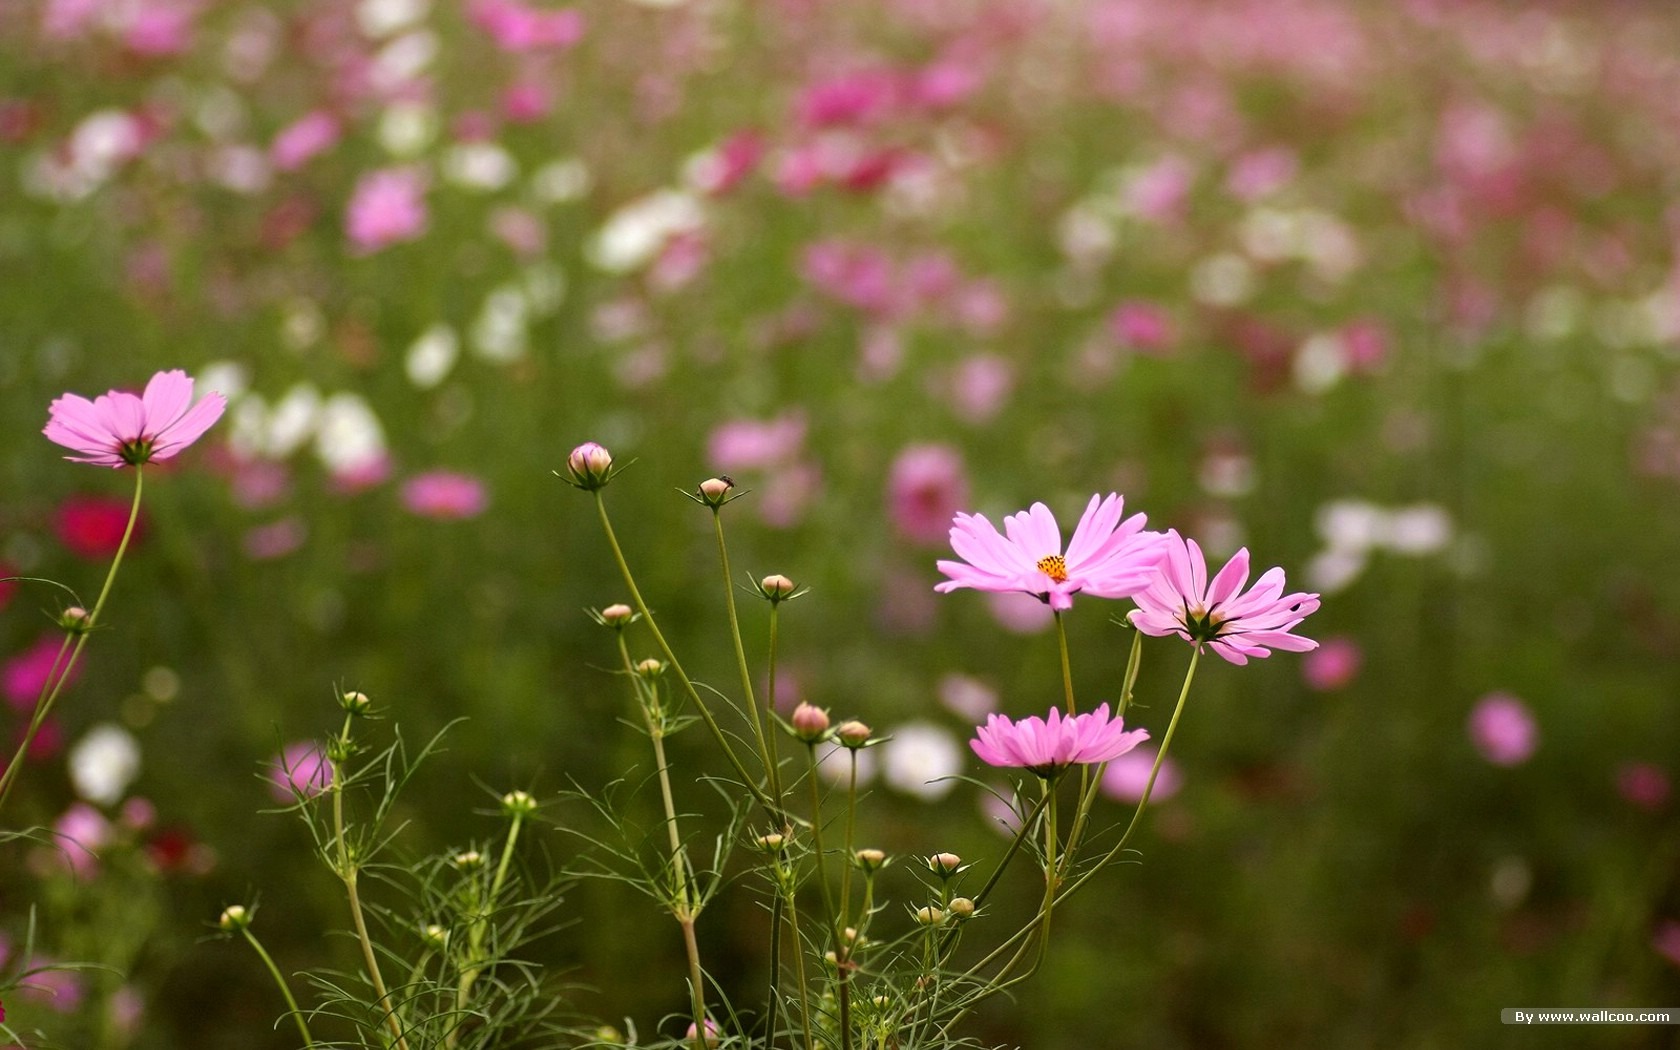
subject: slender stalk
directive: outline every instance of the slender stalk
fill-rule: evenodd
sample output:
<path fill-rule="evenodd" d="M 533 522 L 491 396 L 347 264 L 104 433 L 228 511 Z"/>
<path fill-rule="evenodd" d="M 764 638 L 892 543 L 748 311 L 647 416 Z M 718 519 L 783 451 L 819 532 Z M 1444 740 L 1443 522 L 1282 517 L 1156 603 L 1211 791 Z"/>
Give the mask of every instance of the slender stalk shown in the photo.
<path fill-rule="evenodd" d="M 714 528 L 724 585 L 727 613 L 742 691 L 757 745 L 777 811 L 785 814 L 778 829 L 784 833 L 788 830 L 777 762 L 774 757 L 774 739 L 766 733 L 763 716 L 756 701 L 739 621 L 727 547 L 721 517 L 721 508 L 713 507 Z M 772 653 L 774 652 L 775 604 L 771 608 Z M 772 670 L 769 703 L 774 704 L 774 678 Z"/>
<path fill-rule="evenodd" d="M 1070 657 L 1063 614 L 1058 611 L 1053 614 L 1058 643 L 1065 698 L 1066 714 L 1072 717 L 1077 711 L 1071 669 Z"/>
<path fill-rule="evenodd" d="M 1082 776 L 1080 802 L 1063 852 L 1062 869 L 1064 876 L 1070 871 L 1074 860 L 1108 764 L 1101 763 L 1092 777 Z M 1120 697 L 1117 703 L 1116 718 L 1122 718 L 1130 703 L 1137 676 L 1140 670 L 1142 633 L 1135 630 Z"/>
<path fill-rule="evenodd" d="M 1115 845 L 1102 859 L 1069 885 L 1062 893 L 1063 898 L 1070 896 L 1097 872 L 1114 860 L 1124 848 L 1137 826 L 1149 802 L 1156 779 L 1172 742 L 1193 681 L 1201 653 L 1199 646 L 1192 650 L 1192 656 L 1175 708 L 1137 808 L 1125 831 Z"/>
<path fill-rule="evenodd" d="M 389 1006 L 390 995 L 385 985 L 365 919 L 358 888 L 359 867 L 351 860 L 345 829 L 343 803 L 345 771 L 343 761 L 332 760 L 333 771 L 332 784 L 334 827 L 339 874 L 345 885 L 354 926 L 376 997 L 376 1005 L 383 1013 L 383 1018 L 393 1037 L 398 1050 L 408 1050 L 403 1025 L 394 1007 Z M 352 716 L 347 714 L 340 738 L 340 750 L 348 754 Z"/>
<path fill-rule="evenodd" d="M 274 961 L 247 926 L 243 926 L 241 931 L 247 941 L 257 953 L 267 968 L 281 992 L 304 1041 L 305 1050 L 312 1050 L 315 1044 L 306 1024 L 302 1013 L 289 987 Z"/>
<path fill-rule="evenodd" d="M 25 736 L 0 779 L 0 809 L 4 805 L 20 772 L 28 751 L 75 667 L 90 634 L 98 622 L 134 532 L 142 500 L 144 467 L 138 464 L 135 468 L 135 487 L 130 510 L 123 534 L 94 606 L 84 623 L 68 631 L 39 694 Z M 66 648 L 70 649 L 68 660 L 60 667 Z"/>
<path fill-rule="evenodd" d="M 1132 643 L 1120 698 L 1117 703 L 1116 717 L 1122 717 L 1131 703 L 1136 680 L 1140 670 L 1143 632 L 1134 630 Z"/>
<path fill-rule="evenodd" d="M 844 839 L 840 910 L 842 926 L 850 925 L 850 908 L 851 874 L 855 857 L 854 841 L 857 794 L 858 753 L 856 748 L 848 748 L 849 764 L 847 810 Z M 861 921 L 856 925 L 861 929 Z"/>
<path fill-rule="evenodd" d="M 817 877 L 825 910 L 825 916 L 836 960 L 837 974 L 837 991 L 842 1050 L 851 1050 L 850 1002 L 847 978 L 849 959 L 831 892 L 826 879 L 825 853 L 822 841 L 822 818 L 816 743 L 807 744 L 812 808 L 811 821 Z"/>
<path fill-rule="evenodd" d="M 785 894 L 789 916 L 789 923 L 794 939 L 794 953 L 796 976 L 800 992 L 801 1018 L 806 1050 L 814 1050 L 814 1039 L 811 1018 L 809 987 L 804 960 L 804 945 L 800 938 L 800 928 L 794 889 L 790 879 L 785 885 Z"/>
<path fill-rule="evenodd" d="M 635 582 L 610 521 L 601 491 L 597 489 L 594 494 L 600 520 L 616 563 L 630 593 L 637 610 L 647 624 L 662 654 L 675 674 L 685 693 L 697 710 L 706 726 L 751 795 L 775 819 L 779 816 L 773 802 L 746 769 L 657 625 Z"/>
<path fill-rule="evenodd" d="M 462 971 L 458 983 L 456 1009 L 458 1014 L 465 1015 L 473 986 L 483 970 L 480 954 L 489 923 L 489 911 L 500 898 L 524 817 L 524 812 L 516 811 L 511 816 L 511 824 L 492 883 L 488 900 L 483 902 L 480 911 L 469 930 L 468 958 L 470 967 Z M 444 1045 L 450 1049 L 456 1046 L 460 1029 L 458 1025 L 450 1029 Z"/>

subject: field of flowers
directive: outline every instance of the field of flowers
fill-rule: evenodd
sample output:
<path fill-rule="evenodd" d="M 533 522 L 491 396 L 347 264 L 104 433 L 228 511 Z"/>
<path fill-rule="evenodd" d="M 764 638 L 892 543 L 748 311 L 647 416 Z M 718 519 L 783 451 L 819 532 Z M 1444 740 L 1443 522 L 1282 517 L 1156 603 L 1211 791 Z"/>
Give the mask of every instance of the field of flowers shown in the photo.
<path fill-rule="evenodd" d="M 1114 842 L 1153 781 L 1148 808 L 1115 864 L 1055 911 L 1054 944 L 1032 978 L 977 1006 L 959 1034 L 989 1048 L 1458 1047 L 1506 1045 L 1501 1007 L 1680 1004 L 1680 371 L 1680 9 L 1668 3 L 1459 0 L 578 0 L 0 0 L 0 721 L 16 749 L 62 649 L 66 606 L 91 607 L 127 529 L 137 470 L 71 462 L 42 432 L 55 398 L 141 388 L 178 368 L 227 409 L 192 446 L 144 467 L 145 496 L 114 584 L 71 676 L 0 797 L 0 869 L 0 1003 L 18 1046 L 195 1050 L 304 1045 L 249 929 L 307 1008 L 364 979 L 325 799 L 353 721 L 373 758 L 400 735 L 407 758 L 444 734 L 384 813 L 387 849 L 363 874 L 367 909 L 402 959 L 423 958 L 448 872 L 508 857 L 531 889 L 528 1010 L 567 1034 L 458 1045 L 570 1046 L 674 1043 L 695 1018 L 683 932 L 705 963 L 705 1002 L 762 1003 L 781 902 L 754 873 L 753 844 L 772 832 L 703 725 L 674 723 L 664 751 L 699 853 L 729 839 L 720 892 L 687 928 L 609 863 L 615 832 L 661 849 L 666 821 L 641 713 L 755 695 L 801 732 L 814 709 L 873 727 L 806 779 L 839 800 L 855 759 L 859 843 L 886 852 L 879 928 L 916 938 L 918 869 L 959 854 L 970 895 L 1013 842 L 1008 775 L 970 742 L 991 713 L 1041 717 L 1078 683 L 1082 713 L 1112 703 L 1151 738 L 1097 770 L 1090 834 Z M 1002 519 L 1042 500 L 1069 531 L 1093 495 L 1117 492 L 1155 528 L 1197 539 L 1214 573 L 1242 547 L 1322 603 L 1296 630 L 1318 647 L 1238 664 L 1206 644 L 1168 756 L 1151 775 L 1193 647 L 1136 633 L 1094 582 L 1068 604 L 974 585 L 941 595 L 957 514 Z M 963 930 L 1032 929 L 1047 881 L 1023 859 Z M 1672 1028 L 1593 1027 L 1534 1034 L 1523 1046 L 1666 1047 Z M 331 1007 L 313 1017 L 314 1045 L 382 1046 L 384 1028 Z M 596 510 L 587 441 L 610 449 L 614 477 L 598 493 L 641 592 L 630 594 Z M 738 624 L 733 634 L 705 479 L 722 475 Z M 633 671 L 657 650 L 648 611 L 697 687 Z M 724 1045 L 745 1047 L 752 1022 L 719 1014 Z M 942 1047 L 912 1026 L 873 1045 Z M 508 965 L 484 968 L 483 989 L 518 990 Z M 754 731 L 735 718 L 722 731 L 750 754 Z M 797 770 L 804 746 L 770 725 Z"/>

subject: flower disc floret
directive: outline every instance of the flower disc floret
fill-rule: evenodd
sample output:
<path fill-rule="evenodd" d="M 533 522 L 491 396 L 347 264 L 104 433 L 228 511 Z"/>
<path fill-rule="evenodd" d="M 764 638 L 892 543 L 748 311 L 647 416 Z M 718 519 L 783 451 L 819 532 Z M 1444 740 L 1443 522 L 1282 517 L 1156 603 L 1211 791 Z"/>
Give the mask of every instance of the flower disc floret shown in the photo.
<path fill-rule="evenodd" d="M 1075 594 L 1114 599 L 1130 597 L 1148 584 L 1159 561 L 1163 534 L 1145 531 L 1146 515 L 1123 518 L 1123 497 L 1093 495 L 1064 550 L 1059 524 L 1045 503 L 1035 503 L 1028 510 L 1005 517 L 1003 534 L 983 515 L 957 514 L 950 530 L 951 545 L 961 560 L 940 560 L 936 567 L 949 578 L 935 587 L 941 594 L 963 587 L 992 592 L 1024 592 L 1036 596 L 1058 612 L 1070 609 Z"/>
<path fill-rule="evenodd" d="M 1147 730 L 1126 730 L 1120 717 L 1111 718 L 1106 703 L 1091 712 L 1066 716 L 1053 707 L 1047 720 L 1032 715 L 1017 722 L 1001 714 L 990 714 L 985 725 L 979 726 L 970 745 L 982 760 L 993 766 L 1026 768 L 1042 777 L 1053 777 L 1071 765 L 1107 762 L 1131 750 L 1149 738 Z"/>
<path fill-rule="evenodd" d="M 220 393 L 211 393 L 193 403 L 194 381 L 181 370 L 155 373 L 141 395 L 113 390 L 92 400 L 68 392 L 50 404 L 49 421 L 42 432 L 48 439 L 80 454 L 64 457 L 68 460 L 116 468 L 170 459 L 199 439 L 223 414 L 227 401 Z"/>
<path fill-rule="evenodd" d="M 1290 632 L 1320 606 L 1318 594 L 1302 592 L 1284 594 L 1285 576 L 1283 568 L 1270 568 L 1244 593 L 1250 569 L 1249 551 L 1241 548 L 1210 581 L 1203 553 L 1195 541 L 1185 539 L 1172 529 L 1166 534 L 1165 555 L 1154 580 L 1134 598 L 1138 607 L 1129 620 L 1142 633 L 1153 636 L 1177 635 L 1199 647 L 1205 645 L 1232 664 L 1245 665 L 1249 658 L 1265 658 L 1274 649 L 1301 653 L 1317 648 L 1317 642 Z"/>

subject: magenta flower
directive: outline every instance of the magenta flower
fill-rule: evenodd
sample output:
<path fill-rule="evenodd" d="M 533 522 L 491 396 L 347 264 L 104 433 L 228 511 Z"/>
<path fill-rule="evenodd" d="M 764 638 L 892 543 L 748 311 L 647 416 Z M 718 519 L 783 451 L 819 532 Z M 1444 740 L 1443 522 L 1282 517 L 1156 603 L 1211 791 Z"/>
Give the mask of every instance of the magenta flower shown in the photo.
<path fill-rule="evenodd" d="M 1518 698 L 1508 693 L 1496 692 L 1482 697 L 1471 711 L 1467 727 L 1471 742 L 1488 762 L 1501 766 L 1515 766 L 1530 758 L 1539 745 L 1538 725 L 1527 706 Z"/>
<path fill-rule="evenodd" d="M 1073 764 L 1092 764 L 1108 762 L 1131 750 L 1150 737 L 1146 729 L 1126 731 L 1120 718 L 1109 718 L 1109 706 L 1105 703 L 1092 712 L 1064 717 L 1059 709 L 1052 708 L 1048 720 L 1030 716 L 1017 722 L 998 714 L 989 715 L 985 725 L 977 727 L 971 747 L 982 760 L 994 766 L 1027 768 L 1041 777 L 1052 777 Z"/>
<path fill-rule="evenodd" d="M 227 401 L 220 393 L 211 393 L 193 404 L 194 381 L 181 370 L 155 373 L 142 395 L 113 390 L 91 401 L 69 392 L 51 403 L 49 421 L 43 432 L 50 440 L 81 454 L 65 459 L 117 468 L 170 459 L 195 441 L 222 416 Z"/>
<path fill-rule="evenodd" d="M 389 168 L 364 173 L 358 181 L 346 210 L 346 232 L 354 247 L 360 253 L 370 253 L 400 242 L 416 239 L 424 233 L 427 225 L 424 177 L 416 170 L 405 168 Z"/>
<path fill-rule="evenodd" d="M 488 504 L 488 495 L 483 481 L 469 475 L 441 470 L 417 475 L 406 482 L 402 489 L 402 501 L 409 511 L 420 516 L 443 520 L 459 520 L 474 517 L 483 512 Z"/>
<path fill-rule="evenodd" d="M 937 544 L 945 538 L 949 523 L 968 499 L 968 481 L 960 453 L 947 444 L 910 445 L 895 458 L 889 470 L 888 487 L 888 503 L 892 521 L 898 533 L 916 543 Z"/>
<path fill-rule="evenodd" d="M 1303 653 L 1317 647 L 1317 642 L 1289 632 L 1319 606 L 1319 595 L 1300 592 L 1284 595 L 1284 570 L 1275 567 L 1266 571 L 1245 594 L 1241 592 L 1249 574 L 1249 554 L 1246 548 L 1239 550 L 1210 582 L 1203 553 L 1195 541 L 1183 539 L 1174 529 L 1166 534 L 1165 552 L 1154 580 L 1134 599 L 1139 607 L 1130 616 L 1131 624 L 1147 636 L 1177 635 L 1199 647 L 1205 644 L 1232 664 L 1245 665 L 1250 657 L 1266 658 L 1272 649 Z"/>
<path fill-rule="evenodd" d="M 954 551 L 963 561 L 940 560 L 936 567 L 950 578 L 934 588 L 942 593 L 965 587 L 994 592 L 1022 592 L 1034 595 L 1058 612 L 1071 608 L 1073 595 L 1083 593 L 1102 598 L 1127 598 L 1148 585 L 1161 554 L 1162 534 L 1142 531 L 1147 518 L 1141 513 L 1123 521 L 1123 498 L 1111 492 L 1106 498 L 1093 495 L 1064 552 L 1059 525 L 1043 502 L 1004 519 L 1005 534 L 1001 534 L 983 515 L 957 514 L 949 534 Z"/>
<path fill-rule="evenodd" d="M 271 765 L 268 774 L 271 793 L 278 802 L 287 803 L 314 797 L 331 785 L 333 770 L 320 745 L 312 741 L 302 741 L 287 745 Z"/>

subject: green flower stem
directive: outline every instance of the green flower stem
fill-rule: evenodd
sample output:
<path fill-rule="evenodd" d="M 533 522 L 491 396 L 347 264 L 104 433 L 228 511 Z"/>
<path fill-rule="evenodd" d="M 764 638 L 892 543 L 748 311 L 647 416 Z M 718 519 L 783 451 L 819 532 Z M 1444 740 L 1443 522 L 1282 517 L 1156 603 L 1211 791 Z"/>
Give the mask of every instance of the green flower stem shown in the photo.
<path fill-rule="evenodd" d="M 395 1008 L 389 1005 L 390 995 L 383 979 L 365 919 L 358 888 L 359 867 L 352 861 L 346 837 L 343 808 L 345 770 L 343 762 L 332 759 L 333 775 L 331 789 L 338 872 L 345 885 L 354 925 L 376 998 L 376 1004 L 393 1036 L 397 1050 L 408 1050 L 403 1024 Z M 350 729 L 353 715 L 347 715 L 340 737 L 340 752 L 348 753 L 350 742 Z"/>
<path fill-rule="evenodd" d="M 778 860 L 778 880 L 782 883 L 789 917 L 789 924 L 794 940 L 794 955 L 796 975 L 800 993 L 801 1018 L 806 1050 L 815 1050 L 815 1045 L 811 1017 L 809 986 L 804 960 L 804 946 L 801 938 L 795 891 L 791 879 L 783 879 L 781 864 L 785 863 L 785 852 Z"/>
<path fill-rule="evenodd" d="M 129 514 L 122 537 L 95 604 L 84 623 L 75 629 L 68 631 L 39 694 L 25 736 L 0 779 L 0 809 L 4 806 L 21 770 L 29 749 L 75 667 L 90 634 L 98 622 L 134 532 L 142 500 L 144 471 L 142 466 L 135 466 L 135 486 Z M 66 647 L 70 655 L 60 671 L 60 661 L 64 659 Z"/>
<path fill-rule="evenodd" d="M 1048 801 L 1048 796 L 1042 796 L 1032 811 L 1026 816 L 1002 859 L 979 891 L 973 898 L 977 911 L 998 884 L 1003 874 L 1034 828 Z M 947 933 L 942 949 L 942 960 L 948 960 L 957 936 L 957 930 L 953 929 Z"/>
<path fill-rule="evenodd" d="M 731 632 L 743 697 L 750 716 L 750 720 L 777 813 L 783 814 L 777 830 L 785 834 L 790 826 L 785 817 L 785 809 L 777 762 L 774 756 L 774 740 L 766 733 L 763 716 L 756 701 L 739 621 L 729 560 L 722 522 L 721 508 L 713 506 L 714 528 L 725 590 L 727 616 Z M 775 619 L 776 605 L 771 605 L 771 642 L 772 662 L 775 648 Z M 774 673 L 772 669 L 769 702 L 774 703 Z"/>
<path fill-rule="evenodd" d="M 1071 716 L 1077 713 L 1071 669 L 1070 657 L 1063 614 L 1058 611 L 1053 614 L 1057 635 L 1065 699 L 1066 715 Z"/>
<path fill-rule="evenodd" d="M 851 1038 L 849 988 L 847 980 L 849 960 L 831 892 L 826 877 L 825 853 L 822 841 L 821 793 L 815 742 L 807 743 L 808 769 L 812 807 L 811 818 L 816 876 L 825 910 L 825 918 L 836 959 L 837 977 L 837 991 L 842 1050 L 851 1050 Z"/>
<path fill-rule="evenodd" d="M 848 747 L 849 767 L 846 822 L 845 826 L 841 888 L 840 918 L 842 926 L 850 925 L 851 874 L 855 857 L 854 844 L 855 822 L 857 806 L 857 792 L 858 750 Z M 862 924 L 861 920 L 855 925 L 861 930 Z"/>
<path fill-rule="evenodd" d="M 766 809 L 773 820 L 779 817 L 774 803 L 746 769 L 665 638 L 635 583 L 607 513 L 601 489 L 594 492 L 599 517 L 617 565 L 638 611 L 650 629 L 660 650 L 708 729 L 754 800 Z"/>
<path fill-rule="evenodd" d="M 1199 646 L 1192 650 L 1192 655 L 1175 708 L 1137 808 L 1124 833 L 1108 853 L 1095 865 L 1090 868 L 1062 892 L 1062 898 L 1070 896 L 1095 874 L 1114 860 L 1124 848 L 1135 830 L 1149 802 L 1156 779 L 1170 747 L 1193 681 L 1201 653 Z"/>
<path fill-rule="evenodd" d="M 463 970 L 458 981 L 456 1012 L 463 1016 L 468 1007 L 473 986 L 483 970 L 480 955 L 489 924 L 489 910 L 494 907 L 502 892 L 525 814 L 516 810 L 510 817 L 511 822 L 487 901 L 469 929 L 468 953 L 469 967 Z M 450 1049 L 457 1045 L 459 1025 L 450 1029 L 444 1045 Z"/>
<path fill-rule="evenodd" d="M 1124 679 L 1121 695 L 1117 703 L 1116 717 L 1123 717 L 1130 705 L 1136 680 L 1140 670 L 1143 632 L 1134 630 L 1133 638 Z"/>
<path fill-rule="evenodd" d="M 315 1044 L 305 1022 L 304 1017 L 288 985 L 271 956 L 260 943 L 247 925 L 241 928 L 242 934 L 264 963 L 280 990 L 289 1008 L 289 1013 L 296 1023 L 304 1042 L 305 1050 L 312 1050 Z"/>
<path fill-rule="evenodd" d="M 1082 774 L 1080 800 L 1073 824 L 1065 845 L 1061 867 L 1064 879 L 1071 869 L 1107 768 L 1108 763 L 1101 763 L 1094 775 L 1088 777 Z M 1120 719 L 1129 705 L 1141 661 L 1142 632 L 1134 632 L 1134 636 L 1123 686 L 1115 717 Z"/>
<path fill-rule="evenodd" d="M 666 753 L 663 745 L 664 727 L 657 715 L 657 694 L 652 692 L 656 687 L 644 684 L 635 671 L 623 633 L 618 631 L 617 640 L 625 672 L 629 676 L 653 746 L 671 856 L 672 875 L 677 902 L 672 911 L 682 928 L 691 984 L 691 1002 L 697 1036 L 696 1050 L 704 1050 L 705 1014 L 703 973 L 694 926 L 699 910 L 698 895 L 690 892 L 688 865 L 682 845 Z"/>

